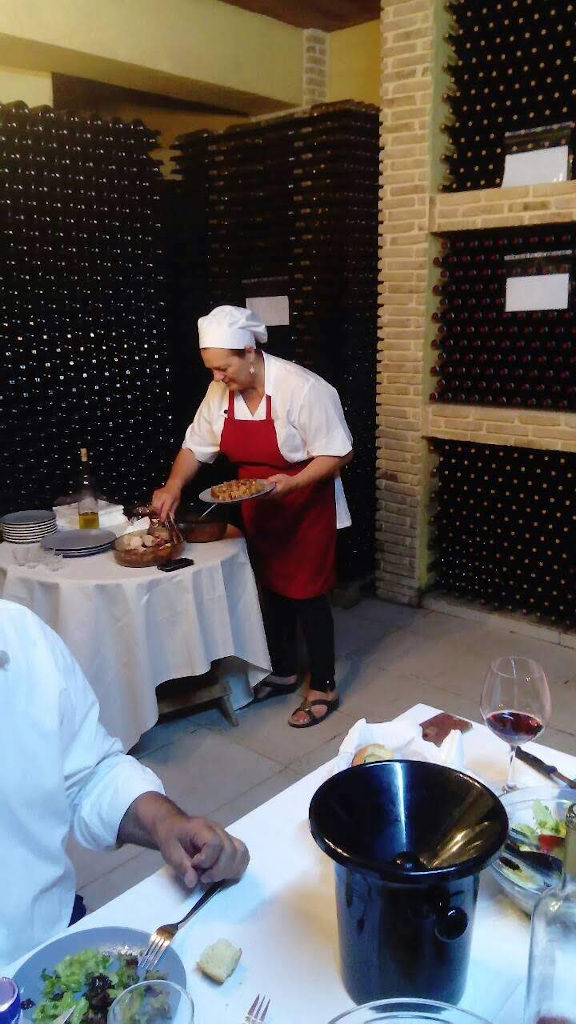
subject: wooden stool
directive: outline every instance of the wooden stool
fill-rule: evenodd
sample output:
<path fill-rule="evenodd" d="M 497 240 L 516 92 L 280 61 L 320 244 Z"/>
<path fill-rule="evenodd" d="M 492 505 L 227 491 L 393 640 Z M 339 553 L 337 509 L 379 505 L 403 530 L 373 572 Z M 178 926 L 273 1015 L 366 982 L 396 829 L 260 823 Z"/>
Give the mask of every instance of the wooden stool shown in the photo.
<path fill-rule="evenodd" d="M 231 725 L 238 726 L 238 720 L 230 699 L 230 686 L 226 679 L 219 674 L 216 662 L 207 673 L 199 676 L 191 676 L 168 680 L 156 688 L 160 722 L 184 713 L 189 712 L 209 703 L 216 703 L 224 717 Z"/>

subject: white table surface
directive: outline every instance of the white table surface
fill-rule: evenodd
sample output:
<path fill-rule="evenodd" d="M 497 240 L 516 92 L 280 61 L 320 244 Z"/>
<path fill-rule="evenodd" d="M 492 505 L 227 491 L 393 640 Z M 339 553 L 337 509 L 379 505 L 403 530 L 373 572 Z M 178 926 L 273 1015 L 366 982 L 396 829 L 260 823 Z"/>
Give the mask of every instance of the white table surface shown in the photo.
<path fill-rule="evenodd" d="M 0 596 L 29 607 L 62 637 L 80 664 L 100 701 L 102 722 L 110 733 L 120 737 L 128 750 L 159 718 L 155 687 L 169 679 L 205 673 L 216 659 L 229 659 L 221 668 L 229 682 L 234 709 L 249 702 L 253 686 L 271 670 L 254 577 L 242 536 L 211 543 L 186 545 L 185 555 L 194 559 L 194 566 L 167 574 L 155 568 L 127 568 L 117 564 L 112 551 L 88 557 L 64 559 L 58 573 L 40 565 L 34 569 L 14 564 L 15 544 L 0 544 Z"/>
<path fill-rule="evenodd" d="M 317 847 L 308 830 L 308 807 L 313 793 L 333 770 L 331 761 L 235 823 L 230 830 L 245 841 L 252 855 L 246 876 L 236 886 L 214 898 L 173 940 L 186 968 L 189 989 L 196 1006 L 195 1024 L 239 1024 L 256 993 L 265 993 L 273 1000 L 266 1024 L 326 1024 L 332 1017 L 354 1005 L 345 991 L 339 975 L 337 927 L 332 862 Z M 468 983 L 460 1004 L 497 1024 L 521 1024 L 529 937 L 529 918 L 507 899 L 487 870 L 482 875 L 475 918 Z M 188 895 L 166 867 L 85 918 L 74 930 L 104 925 L 124 925 L 151 931 L 158 925 L 181 918 L 198 894 Z M 476 725 L 464 738 L 466 767 L 499 790 L 507 774 L 508 748 L 483 726 Z M 211 983 L 194 966 L 205 945 L 223 936 L 244 950 L 238 969 L 221 987 Z M 527 746 L 572 776 L 576 775 L 576 758 L 531 743 Z M 438 710 L 421 703 L 398 717 L 397 721 L 421 722 Z M 517 765 L 520 785 L 546 785 L 546 781 L 521 763 Z M 11 974 L 21 960 L 6 970 Z"/>

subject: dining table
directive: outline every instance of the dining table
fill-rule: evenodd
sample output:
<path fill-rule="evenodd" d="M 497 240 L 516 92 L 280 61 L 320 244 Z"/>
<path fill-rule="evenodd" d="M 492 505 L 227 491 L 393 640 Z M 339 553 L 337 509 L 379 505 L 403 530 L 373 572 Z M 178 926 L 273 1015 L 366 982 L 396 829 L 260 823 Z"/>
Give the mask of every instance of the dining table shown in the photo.
<path fill-rule="evenodd" d="M 308 810 L 313 793 L 337 768 L 333 758 L 231 825 L 229 830 L 246 842 L 252 858 L 243 879 L 217 895 L 176 936 L 172 943 L 186 968 L 188 989 L 196 1006 L 194 1024 L 240 1024 L 257 993 L 272 1000 L 265 1024 L 327 1024 L 334 1016 L 354 1006 L 340 977 L 333 864 L 320 850 L 309 833 Z M 488 868 L 481 875 L 466 988 L 459 1005 L 496 1024 L 521 1024 L 528 955 L 530 924 L 528 916 L 510 901 Z M 75 930 L 113 925 L 138 928 L 151 933 L 158 925 L 181 919 L 199 894 L 185 890 L 168 866 L 163 868 L 74 925 Z M 501 790 L 507 771 L 508 747 L 484 726 L 475 723 L 463 737 L 464 769 L 485 781 L 496 793 Z M 223 937 L 243 950 L 238 968 L 222 986 L 215 984 L 198 971 L 196 964 L 205 946 Z M 531 742 L 527 747 L 574 778 L 576 774 L 576 757 Z M 421 723 L 439 710 L 420 703 L 396 718 L 395 723 Z M 522 786 L 545 784 L 532 768 L 518 763 L 518 782 Z M 9 976 L 25 958 L 22 958 L 4 970 Z"/>
<path fill-rule="evenodd" d="M 26 605 L 59 634 L 76 658 L 98 697 L 102 724 L 129 749 L 158 720 L 157 686 L 167 681 L 204 675 L 215 664 L 231 708 L 235 710 L 251 702 L 253 687 L 271 671 L 271 667 L 255 580 L 243 535 L 230 525 L 225 537 L 218 542 L 186 544 L 183 556 L 193 559 L 194 564 L 170 573 L 159 571 L 157 567 L 137 568 L 119 565 L 112 550 L 84 557 L 63 557 L 54 572 L 51 565 L 22 566 L 16 563 L 17 544 L 0 543 L 0 597 Z"/>

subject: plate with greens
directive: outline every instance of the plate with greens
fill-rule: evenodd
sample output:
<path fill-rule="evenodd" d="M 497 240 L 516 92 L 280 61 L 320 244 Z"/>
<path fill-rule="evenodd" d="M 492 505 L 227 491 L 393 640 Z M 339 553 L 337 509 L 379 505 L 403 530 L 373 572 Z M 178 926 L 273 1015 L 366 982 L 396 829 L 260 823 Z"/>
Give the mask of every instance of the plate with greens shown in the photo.
<path fill-rule="evenodd" d="M 566 813 L 571 804 L 576 802 L 576 790 L 550 785 L 517 790 L 503 795 L 501 799 L 509 818 L 509 837 L 523 849 L 553 856 L 561 861 L 564 853 L 565 821 Z M 491 865 L 490 870 L 504 891 L 522 909 L 530 915 L 539 896 L 551 883 L 538 872 L 513 864 L 507 855 L 496 859 Z"/>
<path fill-rule="evenodd" d="M 70 1024 L 106 1024 L 108 1006 L 121 991 L 140 980 L 135 971 L 138 955 L 148 946 L 149 934 L 139 930 L 110 926 L 70 932 L 38 949 L 19 967 L 14 976 L 24 1002 L 24 1017 L 33 1024 L 50 1024 L 71 1005 L 76 1004 L 76 1008 L 70 1019 Z M 170 980 L 186 988 L 186 973 L 181 960 L 173 948 L 169 946 L 157 969 L 149 976 Z"/>

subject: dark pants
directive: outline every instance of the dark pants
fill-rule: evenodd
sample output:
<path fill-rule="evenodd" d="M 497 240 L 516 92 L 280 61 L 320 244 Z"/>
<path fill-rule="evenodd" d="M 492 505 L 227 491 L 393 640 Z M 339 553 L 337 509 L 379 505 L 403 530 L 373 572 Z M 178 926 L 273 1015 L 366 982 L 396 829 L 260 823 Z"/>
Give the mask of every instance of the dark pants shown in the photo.
<path fill-rule="evenodd" d="M 69 924 L 69 926 L 73 925 L 86 916 L 87 910 L 83 898 L 78 894 L 76 894 Z"/>
<path fill-rule="evenodd" d="M 329 600 L 327 594 L 305 599 L 292 599 L 262 588 L 261 594 L 264 625 L 274 674 L 282 677 L 297 674 L 297 627 L 300 622 L 307 650 L 310 673 L 310 689 L 331 692 L 335 687 L 334 677 L 335 671 L 334 624 Z"/>

